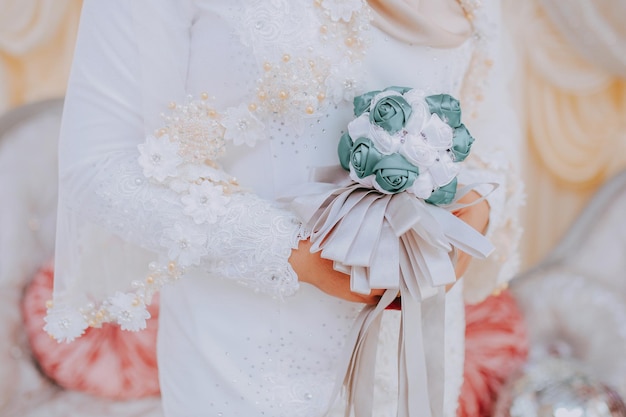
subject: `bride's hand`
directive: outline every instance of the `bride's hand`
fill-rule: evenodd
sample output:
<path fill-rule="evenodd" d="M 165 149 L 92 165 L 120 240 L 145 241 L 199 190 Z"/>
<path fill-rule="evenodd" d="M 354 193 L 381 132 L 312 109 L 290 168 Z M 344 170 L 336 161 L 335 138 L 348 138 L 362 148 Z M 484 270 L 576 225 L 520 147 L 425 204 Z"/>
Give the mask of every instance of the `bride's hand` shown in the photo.
<path fill-rule="evenodd" d="M 489 205 L 485 199 L 474 205 L 457 210 L 453 214 L 481 233 L 485 233 L 488 225 L 490 209 Z M 471 258 L 469 254 L 459 251 L 455 268 L 457 278 L 460 278 L 468 268 Z M 468 204 L 478 200 L 481 196 L 476 191 L 471 191 L 461 198 L 458 202 L 464 204 Z"/>
<path fill-rule="evenodd" d="M 368 295 L 364 295 L 352 292 L 350 289 L 350 276 L 333 269 L 333 261 L 321 257 L 320 252 L 312 253 L 310 251 L 311 244 L 309 240 L 302 240 L 299 244 L 298 248 L 292 251 L 289 261 L 292 267 L 298 276 L 299 281 L 313 285 L 322 291 L 333 296 L 349 301 L 370 304 L 377 304 L 385 290 L 374 290 Z"/>
<path fill-rule="evenodd" d="M 307 239 L 299 242 L 299 248 L 292 251 L 289 261 L 301 282 L 305 282 L 315 286 L 326 293 L 348 301 L 370 304 L 376 304 L 385 290 L 374 290 L 367 296 L 350 291 L 350 276 L 334 270 L 332 260 L 321 258 L 320 252 L 310 253 L 311 243 Z M 454 214 L 480 232 L 484 233 L 488 224 L 490 207 L 487 202 L 484 200 L 474 205 L 455 211 Z M 455 269 L 457 278 L 464 274 L 472 257 L 464 252 L 459 251 Z M 459 203 L 470 203 L 480 198 L 478 193 L 472 191 L 459 200 Z"/>

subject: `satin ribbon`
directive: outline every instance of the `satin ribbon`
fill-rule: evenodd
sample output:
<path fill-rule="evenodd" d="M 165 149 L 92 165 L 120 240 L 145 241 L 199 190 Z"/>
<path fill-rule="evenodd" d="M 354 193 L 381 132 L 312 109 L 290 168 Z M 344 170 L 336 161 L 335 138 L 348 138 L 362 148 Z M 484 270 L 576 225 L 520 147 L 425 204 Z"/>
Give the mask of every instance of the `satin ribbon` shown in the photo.
<path fill-rule="evenodd" d="M 375 288 L 388 289 L 375 307 L 367 306 L 362 310 L 346 342 L 346 351 L 343 358 L 345 376 L 337 379 L 346 387 L 348 405 L 346 417 L 353 411 L 356 417 L 371 417 L 377 342 L 382 312 L 396 297 L 399 289 L 402 299 L 402 323 L 399 336 L 399 417 L 443 417 L 445 298 L 445 286 L 457 280 L 450 255 L 453 246 L 475 257 L 484 258 L 495 249 L 486 238 L 444 208 L 428 204 L 409 193 L 383 194 L 354 183 L 339 187 L 331 184 L 311 183 L 291 202 L 291 206 L 304 220 L 311 233 L 312 251 L 321 251 L 322 257 L 333 260 L 337 270 L 350 273 L 352 291 L 368 294 Z M 340 390 L 340 383 L 335 389 L 334 401 Z"/>

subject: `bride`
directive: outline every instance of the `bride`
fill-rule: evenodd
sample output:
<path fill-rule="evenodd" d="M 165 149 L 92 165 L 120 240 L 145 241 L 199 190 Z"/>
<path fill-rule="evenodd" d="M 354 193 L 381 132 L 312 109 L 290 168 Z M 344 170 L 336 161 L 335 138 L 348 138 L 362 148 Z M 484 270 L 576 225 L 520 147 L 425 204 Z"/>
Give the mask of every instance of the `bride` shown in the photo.
<path fill-rule="evenodd" d="M 112 321 L 129 330 L 142 330 L 148 315 L 144 305 L 161 289 L 158 356 L 165 416 L 296 416 L 319 417 L 327 415 L 348 335 L 363 305 L 376 303 L 382 291 L 361 295 L 350 291 L 349 276 L 334 270 L 332 262 L 309 250 L 308 232 L 294 213 L 276 201 L 311 180 L 313 173 L 337 163 L 337 143 L 352 117 L 352 98 L 367 91 L 403 84 L 430 94 L 460 95 L 462 87 L 468 91 L 463 101 L 464 116 L 478 112 L 488 77 L 466 76 L 489 59 L 498 9 L 490 2 L 423 0 L 114 0 L 85 0 L 65 107 L 60 144 L 60 186 L 55 293 L 44 328 L 57 340 L 70 342 L 88 328 Z M 463 280 L 459 280 L 446 294 L 445 387 L 443 408 L 423 406 L 423 416 L 454 416 L 462 378 L 463 350 Z M 372 416 L 396 416 L 398 312 L 386 311 L 381 333 Z M 505 186 L 481 200 L 484 189 L 478 185 L 464 200 L 478 202 L 456 214 L 478 230 L 495 236 L 505 223 Z M 504 182 L 507 169 L 502 156 L 490 163 L 490 136 L 482 137 L 476 129 L 477 152 L 459 177 L 462 183 Z M 491 265 L 488 277 L 471 284 L 475 297 L 483 297 L 505 278 Z M 468 266 L 467 255 L 459 254 L 456 270 L 459 278 Z M 336 400 L 330 414 L 344 415 L 345 401 Z"/>

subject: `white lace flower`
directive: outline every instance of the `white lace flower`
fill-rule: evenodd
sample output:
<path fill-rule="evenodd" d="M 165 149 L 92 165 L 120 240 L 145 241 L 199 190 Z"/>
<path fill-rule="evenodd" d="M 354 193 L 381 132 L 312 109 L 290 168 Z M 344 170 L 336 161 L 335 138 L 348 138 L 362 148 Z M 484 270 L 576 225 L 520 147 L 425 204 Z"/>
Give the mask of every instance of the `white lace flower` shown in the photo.
<path fill-rule="evenodd" d="M 137 331 L 142 330 L 146 328 L 146 320 L 151 317 L 145 306 L 144 302 L 139 299 L 136 294 L 116 292 L 116 294 L 108 299 L 106 304 L 108 312 L 113 320 L 119 324 L 122 330 Z"/>
<path fill-rule="evenodd" d="M 401 145 L 401 135 L 391 135 L 382 128 L 371 123 L 369 117 L 369 113 L 365 112 L 360 116 L 352 121 L 348 125 L 348 132 L 353 141 L 363 137 L 371 139 L 377 150 L 384 154 L 391 154 L 397 152 Z"/>
<path fill-rule="evenodd" d="M 43 329 L 56 340 L 60 343 L 64 341 L 68 343 L 79 337 L 84 333 L 88 326 L 87 322 L 83 316 L 78 310 L 66 305 L 49 308 L 44 319 L 46 323 Z"/>
<path fill-rule="evenodd" d="M 340 20 L 347 22 L 351 20 L 353 13 L 359 10 L 362 6 L 362 0 L 322 0 L 321 6 L 325 9 L 330 13 L 331 20 L 336 22 Z"/>
<path fill-rule="evenodd" d="M 257 141 L 263 137 L 264 127 L 263 123 L 250 112 L 245 104 L 240 106 L 229 108 L 226 112 L 221 122 L 225 129 L 224 139 L 232 141 L 236 145 L 246 144 L 251 147 L 255 145 Z"/>
<path fill-rule="evenodd" d="M 360 69 L 360 64 L 351 61 L 350 59 L 345 58 L 338 64 L 332 66 L 329 74 L 325 82 L 328 97 L 335 105 L 344 100 L 350 102 L 351 102 L 359 91 L 362 80 L 356 70 Z"/>
<path fill-rule="evenodd" d="M 184 213 L 192 217 L 195 223 L 200 224 L 207 222 L 211 224 L 215 223 L 219 217 L 226 213 L 226 206 L 230 199 L 229 197 L 224 195 L 222 186 L 213 184 L 207 181 L 203 181 L 200 185 L 192 185 L 189 189 L 189 193 L 181 198 L 184 205 Z"/>
<path fill-rule="evenodd" d="M 181 164 L 183 160 L 178 154 L 179 147 L 177 143 L 170 141 L 169 135 L 164 135 L 159 138 L 151 135 L 146 138 L 146 141 L 138 146 L 140 153 L 138 161 L 143 170 L 144 175 L 149 178 L 153 178 L 161 183 L 168 177 L 175 177 L 177 174 L 177 167 Z"/>
<path fill-rule="evenodd" d="M 179 223 L 175 223 L 171 228 L 166 229 L 160 243 L 168 249 L 168 255 L 170 259 L 175 260 L 183 267 L 199 264 L 202 257 L 208 253 L 206 246 L 207 236 L 196 228 L 188 226 L 184 227 Z"/>

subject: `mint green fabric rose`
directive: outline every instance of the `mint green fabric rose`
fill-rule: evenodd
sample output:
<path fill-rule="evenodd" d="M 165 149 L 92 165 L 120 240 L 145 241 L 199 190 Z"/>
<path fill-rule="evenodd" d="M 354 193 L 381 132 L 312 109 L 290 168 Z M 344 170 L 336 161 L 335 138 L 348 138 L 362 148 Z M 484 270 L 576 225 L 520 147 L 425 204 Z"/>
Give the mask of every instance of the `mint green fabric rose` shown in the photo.
<path fill-rule="evenodd" d="M 375 147 L 372 141 L 366 138 L 358 138 L 354 143 L 350 158 L 350 162 L 356 174 L 359 178 L 364 178 L 374 173 L 374 167 L 382 160 L 383 156 Z"/>
<path fill-rule="evenodd" d="M 396 153 L 390 155 L 384 156 L 376 165 L 374 169 L 376 176 L 376 181 L 382 190 L 391 193 L 398 193 L 412 186 L 419 173 L 419 169 L 407 161 L 404 157 Z"/>
<path fill-rule="evenodd" d="M 446 123 L 453 128 L 459 127 L 461 124 L 461 110 L 459 101 L 453 97 L 447 94 L 441 94 L 437 95 L 426 96 L 425 100 L 429 107 L 430 112 L 438 115 Z"/>
<path fill-rule="evenodd" d="M 357 117 L 361 116 L 364 112 L 369 111 L 372 100 L 375 96 L 382 91 L 371 91 L 355 97 L 353 100 L 354 112 L 355 116 Z"/>
<path fill-rule="evenodd" d="M 365 112 L 370 110 L 370 106 L 373 99 L 376 95 L 382 92 L 382 91 L 377 90 L 371 91 L 358 96 L 353 99 L 354 113 L 356 117 L 358 117 Z M 384 89 L 383 91 L 395 91 L 401 94 L 404 94 L 412 89 L 408 87 L 404 87 L 392 86 Z"/>
<path fill-rule="evenodd" d="M 338 154 L 341 165 L 344 170 L 349 171 L 349 167 L 352 149 L 354 144 L 348 132 L 345 132 L 341 137 L 338 146 Z"/>
<path fill-rule="evenodd" d="M 370 122 L 381 127 L 387 132 L 392 135 L 401 130 L 407 122 L 412 112 L 412 106 L 400 95 L 388 95 L 390 96 L 383 97 L 376 101 L 370 111 Z"/>
<path fill-rule="evenodd" d="M 399 93 L 404 95 L 407 92 L 413 89 L 409 87 L 390 86 L 390 87 L 385 88 L 383 91 L 395 91 Z"/>
<path fill-rule="evenodd" d="M 456 194 L 457 186 L 457 180 L 455 177 L 451 182 L 439 188 L 433 192 L 429 198 L 425 200 L 428 203 L 435 205 L 443 205 L 450 204 L 453 200 Z"/>
<path fill-rule="evenodd" d="M 457 162 L 463 161 L 469 154 L 472 145 L 474 141 L 474 139 L 471 135 L 463 123 L 460 126 L 454 129 L 453 140 L 453 144 L 451 149 L 454 156 L 454 161 Z"/>

